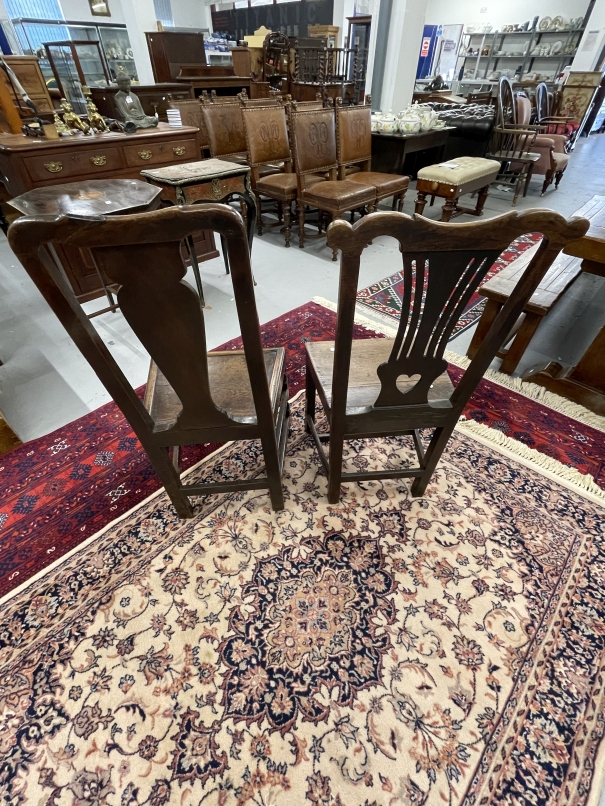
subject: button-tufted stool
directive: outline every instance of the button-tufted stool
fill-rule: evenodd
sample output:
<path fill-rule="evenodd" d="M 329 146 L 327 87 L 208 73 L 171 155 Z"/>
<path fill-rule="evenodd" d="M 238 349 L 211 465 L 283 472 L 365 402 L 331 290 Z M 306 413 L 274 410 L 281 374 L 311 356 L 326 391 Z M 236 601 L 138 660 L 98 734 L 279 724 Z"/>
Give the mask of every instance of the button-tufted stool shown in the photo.
<path fill-rule="evenodd" d="M 423 168 L 417 173 L 417 189 L 418 193 L 415 205 L 415 213 L 422 214 L 427 201 L 427 195 L 443 197 L 446 201 L 442 210 L 441 221 L 449 221 L 453 216 L 465 213 L 481 216 L 488 193 L 489 186 L 496 178 L 500 170 L 500 162 L 483 158 L 462 156 L 455 159 Z M 476 209 L 458 207 L 457 201 L 463 194 L 479 191 Z"/>

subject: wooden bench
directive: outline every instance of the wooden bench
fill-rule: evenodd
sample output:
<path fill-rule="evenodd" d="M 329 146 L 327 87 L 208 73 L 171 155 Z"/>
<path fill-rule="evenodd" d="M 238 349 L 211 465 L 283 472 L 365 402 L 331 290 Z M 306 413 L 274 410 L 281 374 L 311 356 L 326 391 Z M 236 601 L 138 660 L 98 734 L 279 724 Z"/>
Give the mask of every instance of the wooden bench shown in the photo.
<path fill-rule="evenodd" d="M 524 311 L 511 332 L 505 346 L 497 354 L 502 360 L 500 371 L 507 374 L 513 373 L 544 316 L 546 316 L 582 271 L 582 259 L 561 253 L 547 273 L 525 307 Z M 487 298 L 485 308 L 467 351 L 467 357 L 473 358 L 496 317 L 508 299 L 520 277 L 538 248 L 537 243 L 521 255 L 478 290 L 479 294 Z"/>

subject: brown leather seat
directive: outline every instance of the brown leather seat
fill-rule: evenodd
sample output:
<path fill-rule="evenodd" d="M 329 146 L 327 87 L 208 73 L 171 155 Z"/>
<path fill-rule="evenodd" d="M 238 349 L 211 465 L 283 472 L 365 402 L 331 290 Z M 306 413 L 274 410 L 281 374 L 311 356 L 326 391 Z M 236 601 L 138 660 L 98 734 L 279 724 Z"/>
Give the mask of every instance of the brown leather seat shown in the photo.
<path fill-rule="evenodd" d="M 303 191 L 302 199 L 311 206 L 321 206 L 321 209 L 329 208 L 340 213 L 353 209 L 373 204 L 376 195 L 374 186 L 366 187 L 362 186 L 349 180 L 337 181 L 322 181 L 315 183 L 309 188 Z"/>
<path fill-rule="evenodd" d="M 340 98 L 336 101 L 336 116 L 339 177 L 364 186 L 373 186 L 376 191 L 377 201 L 393 196 L 392 209 L 401 210 L 405 193 L 409 186 L 409 177 L 405 176 L 371 171 L 371 109 L 369 105 L 342 107 Z M 359 172 L 349 176 L 348 171 L 355 165 L 362 167 Z"/>
<path fill-rule="evenodd" d="M 405 193 L 409 186 L 410 180 L 408 176 L 369 171 L 361 171 L 347 177 L 347 181 L 366 186 L 373 186 L 381 194 L 379 198 Z"/>
<path fill-rule="evenodd" d="M 261 193 L 272 194 L 273 198 L 277 198 L 277 194 L 281 194 L 281 201 L 295 201 L 298 187 L 297 184 L 297 176 L 293 173 L 280 173 L 262 177 L 256 182 L 256 189 Z M 309 177 L 309 184 L 317 184 L 325 181 L 320 176 Z"/>
<path fill-rule="evenodd" d="M 336 129 L 334 109 L 329 108 L 319 110 L 303 111 L 293 110 L 291 116 L 291 132 L 294 154 L 294 161 L 299 183 L 298 208 L 299 226 L 299 246 L 304 249 L 305 206 L 310 206 L 332 215 L 332 220 L 339 218 L 345 212 L 364 209 L 371 211 L 375 209 L 377 196 L 375 186 L 356 183 L 344 178 L 344 174 L 337 180 L 338 165 L 336 143 Z M 316 183 L 317 175 L 325 175 L 326 171 L 329 177 L 326 182 Z M 337 259 L 337 249 L 333 249 L 333 260 Z M 323 221 L 320 215 L 320 233 Z"/>

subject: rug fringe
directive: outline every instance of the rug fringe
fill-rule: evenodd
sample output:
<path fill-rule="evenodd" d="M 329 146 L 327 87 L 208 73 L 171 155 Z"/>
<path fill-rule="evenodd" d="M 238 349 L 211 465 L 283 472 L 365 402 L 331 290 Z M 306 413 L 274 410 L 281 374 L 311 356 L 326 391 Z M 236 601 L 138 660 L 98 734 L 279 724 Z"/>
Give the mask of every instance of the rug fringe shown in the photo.
<path fill-rule="evenodd" d="M 483 377 L 488 380 L 533 400 L 597 430 L 605 432 L 605 417 L 597 414 L 580 405 L 547 390 L 539 385 L 531 383 L 524 383 L 521 378 L 509 376 L 495 370 L 488 369 Z M 471 360 L 452 351 L 446 350 L 443 357 L 450 363 L 462 369 L 467 369 Z"/>
<path fill-rule="evenodd" d="M 605 417 L 597 414 L 582 406 L 547 390 L 539 385 L 531 383 L 524 383 L 521 378 L 509 376 L 495 370 L 488 369 L 484 375 L 485 379 L 518 393 L 568 417 L 605 433 Z M 396 333 L 396 329 L 389 325 L 368 317 L 359 311 L 360 303 L 356 305 L 355 323 L 370 328 L 387 336 L 394 337 Z M 446 350 L 443 357 L 450 363 L 462 369 L 466 369 L 470 363 L 470 359 L 452 351 Z M 336 304 L 322 297 L 314 297 L 312 301 L 336 312 L 338 308 Z M 373 316 L 382 316 L 373 311 Z"/>
<path fill-rule="evenodd" d="M 500 451 L 504 451 L 512 457 L 518 459 L 531 468 L 555 478 L 569 488 L 585 497 L 589 497 L 594 501 L 601 504 L 605 503 L 605 491 L 595 483 L 594 478 L 589 474 L 583 474 L 575 468 L 565 465 L 559 461 L 540 452 L 504 434 L 500 431 L 473 420 L 461 418 L 456 425 L 457 430 L 469 436 L 478 438 L 482 442 Z"/>

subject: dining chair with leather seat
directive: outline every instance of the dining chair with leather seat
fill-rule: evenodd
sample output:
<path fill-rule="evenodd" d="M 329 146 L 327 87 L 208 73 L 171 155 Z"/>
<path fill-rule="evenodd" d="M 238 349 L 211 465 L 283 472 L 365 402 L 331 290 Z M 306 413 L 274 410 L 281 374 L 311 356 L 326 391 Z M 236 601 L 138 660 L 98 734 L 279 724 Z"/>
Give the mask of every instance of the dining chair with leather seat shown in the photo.
<path fill-rule="evenodd" d="M 589 222 L 582 218 L 568 220 L 549 210 L 535 210 L 522 213 L 512 212 L 484 222 L 449 224 L 395 212 L 378 212 L 365 217 L 352 226 L 346 221 L 335 221 L 328 230 L 328 245 L 342 251 L 335 341 L 306 342 L 306 428 L 313 437 L 328 480 L 328 501 L 333 504 L 339 501 L 342 483 L 404 478 L 412 478 L 411 495 L 423 495 L 464 407 L 550 266 L 565 246 L 586 234 Z M 472 296 L 500 256 L 518 236 L 539 232 L 544 238 L 465 372 L 454 387 L 448 372 L 444 352 L 455 326 Z M 354 339 L 355 308 L 362 252 L 378 236 L 390 236 L 398 242 L 403 264 L 403 295 L 400 321 L 394 338 Z M 353 462 L 359 471 L 343 470 L 344 441 L 380 438 L 409 435 L 416 452 L 416 463 L 381 466 L 368 460 L 365 465 Z M 328 423 L 328 431 L 319 432 L 315 423 L 316 394 L 319 398 Z M 432 429 L 430 441 L 425 446 L 422 429 Z M 390 450 L 376 450 L 377 455 L 391 455 Z M 329 455 L 324 452 L 323 442 L 329 443 Z"/>
<path fill-rule="evenodd" d="M 342 107 L 342 99 L 338 98 L 336 104 L 337 153 L 339 168 L 339 179 L 346 179 L 361 185 L 375 188 L 377 201 L 392 197 L 392 209 L 401 211 L 405 193 L 409 186 L 410 180 L 408 176 L 371 171 L 371 149 L 372 145 L 371 128 L 371 106 L 362 105 Z M 359 172 L 347 174 L 347 167 L 360 167 Z"/>
<path fill-rule="evenodd" d="M 293 111 L 291 115 L 291 132 L 294 162 L 298 183 L 297 201 L 299 230 L 299 247 L 304 248 L 305 207 L 308 206 L 329 214 L 333 221 L 339 218 L 345 213 L 363 208 L 373 210 L 376 204 L 376 190 L 374 186 L 367 186 L 353 182 L 349 179 L 337 180 L 338 163 L 337 158 L 335 116 L 334 109 L 323 109 L 306 111 Z M 327 172 L 328 180 L 320 182 L 315 181 L 316 175 Z M 332 247 L 332 260 L 337 260 L 337 249 Z"/>
<path fill-rule="evenodd" d="M 240 215 L 225 204 L 168 207 L 151 213 L 89 219 L 45 216 L 20 218 L 9 228 L 9 245 L 128 421 L 140 441 L 181 519 L 195 514 L 189 498 L 233 491 L 268 489 L 274 510 L 285 507 L 281 481 L 289 418 L 284 348 L 262 349 L 246 232 Z M 82 309 L 64 275 L 53 260 L 51 243 L 87 249 L 98 267 L 119 289 L 117 294 L 120 311 L 152 359 L 144 402 L 139 398 Z M 236 307 L 244 350 L 208 353 L 203 309 L 197 292 L 183 280 L 187 271 L 179 248 L 184 239 L 202 230 L 217 230 L 227 244 Z M 232 440 L 260 440 L 266 475 L 255 466 L 249 478 L 239 478 L 237 469 L 218 466 L 210 479 L 183 483 L 179 467 L 179 449 L 183 445 L 218 443 Z"/>
<path fill-rule="evenodd" d="M 263 197 L 277 201 L 280 211 L 278 221 L 280 225 L 283 214 L 285 246 L 290 247 L 291 227 L 291 213 L 292 203 L 296 201 L 298 189 L 298 182 L 296 174 L 292 172 L 292 158 L 290 149 L 285 109 L 281 106 L 257 108 L 243 108 L 242 112 L 251 176 L 252 187 L 257 197 L 260 210 Z M 282 162 L 285 168 L 282 172 L 266 176 L 261 175 L 261 169 L 276 162 Z M 262 215 L 257 218 L 258 235 L 262 235 Z M 309 185 L 323 181 L 321 177 L 309 177 Z"/>

